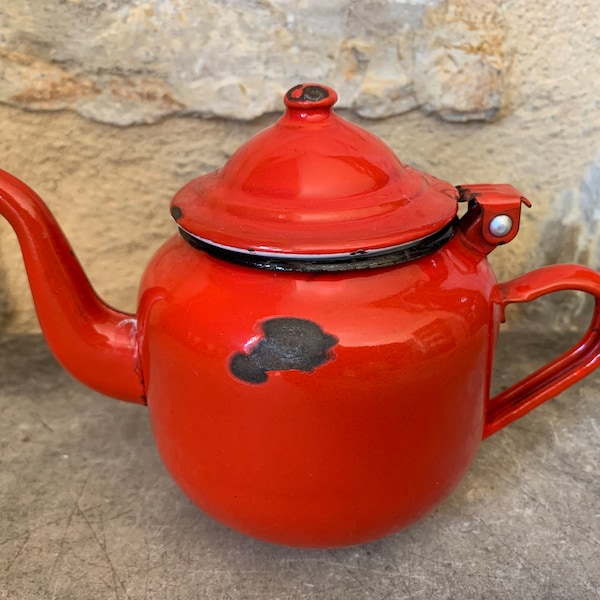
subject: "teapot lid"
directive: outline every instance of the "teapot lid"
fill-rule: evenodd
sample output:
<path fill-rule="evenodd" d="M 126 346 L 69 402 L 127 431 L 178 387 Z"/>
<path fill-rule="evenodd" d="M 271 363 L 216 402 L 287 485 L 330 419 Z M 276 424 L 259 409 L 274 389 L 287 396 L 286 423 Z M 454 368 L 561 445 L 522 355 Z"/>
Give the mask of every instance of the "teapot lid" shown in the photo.
<path fill-rule="evenodd" d="M 293 259 L 332 258 L 394 250 L 427 238 L 449 225 L 456 215 L 459 193 L 454 186 L 401 163 L 389 147 L 372 134 L 337 115 L 332 108 L 337 99 L 336 91 L 319 84 L 302 84 L 289 89 L 284 98 L 286 112 L 275 124 L 256 135 L 231 156 L 223 168 L 192 180 L 175 195 L 171 205 L 171 212 L 182 232 L 213 247 L 251 255 Z"/>

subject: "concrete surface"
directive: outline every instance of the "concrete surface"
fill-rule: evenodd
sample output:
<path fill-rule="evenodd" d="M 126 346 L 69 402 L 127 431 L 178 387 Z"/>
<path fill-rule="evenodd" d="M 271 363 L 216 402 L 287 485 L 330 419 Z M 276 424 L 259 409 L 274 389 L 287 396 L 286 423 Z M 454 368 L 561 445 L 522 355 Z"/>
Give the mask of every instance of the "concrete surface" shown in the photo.
<path fill-rule="evenodd" d="M 70 379 L 51 358 L 40 336 L 2 336 L 0 346 L 0 599 L 57 600 L 335 599 L 473 599 L 586 600 L 600 597 L 600 372 L 484 442 L 474 466 L 454 494 L 435 513 L 405 532 L 366 546 L 327 551 L 311 551 L 272 546 L 236 534 L 206 517 L 183 496 L 167 476 L 154 449 L 145 408 L 101 398 Z M 497 385 L 504 385 L 558 351 L 566 336 L 511 332 L 504 336 L 499 356 Z"/>

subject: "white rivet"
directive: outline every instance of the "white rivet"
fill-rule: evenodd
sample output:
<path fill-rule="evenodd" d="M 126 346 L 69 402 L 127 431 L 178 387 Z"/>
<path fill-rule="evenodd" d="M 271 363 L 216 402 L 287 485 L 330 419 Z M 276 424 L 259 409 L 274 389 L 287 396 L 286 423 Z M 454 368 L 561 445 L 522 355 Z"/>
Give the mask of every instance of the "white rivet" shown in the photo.
<path fill-rule="evenodd" d="M 490 222 L 489 226 L 489 230 L 492 235 L 496 237 L 503 237 L 507 235 L 511 230 L 513 226 L 513 221 L 511 217 L 507 215 L 502 214 L 494 217 Z"/>

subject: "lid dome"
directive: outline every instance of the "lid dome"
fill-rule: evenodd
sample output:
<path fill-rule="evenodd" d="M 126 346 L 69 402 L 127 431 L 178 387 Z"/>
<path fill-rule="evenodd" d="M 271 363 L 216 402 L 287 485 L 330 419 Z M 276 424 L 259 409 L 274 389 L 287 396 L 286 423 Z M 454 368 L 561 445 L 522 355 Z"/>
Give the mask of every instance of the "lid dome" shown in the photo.
<path fill-rule="evenodd" d="M 341 118 L 332 109 L 338 95 L 325 85 L 303 84 L 290 89 L 285 96 L 286 112 L 275 124 L 256 135 L 233 154 L 223 168 L 193 180 L 181 189 L 173 199 L 171 210 L 181 230 L 201 241 L 219 248 L 258 255 L 293 258 L 336 257 L 396 248 L 428 237 L 448 225 L 457 214 L 458 191 L 453 186 L 401 163 L 386 144 L 362 128 Z"/>

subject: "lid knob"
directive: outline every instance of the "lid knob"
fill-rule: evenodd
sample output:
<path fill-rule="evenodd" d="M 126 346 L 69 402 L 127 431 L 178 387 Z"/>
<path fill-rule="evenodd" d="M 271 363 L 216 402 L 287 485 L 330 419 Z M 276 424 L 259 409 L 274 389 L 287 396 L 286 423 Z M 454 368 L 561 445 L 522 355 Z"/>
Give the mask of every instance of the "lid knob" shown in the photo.
<path fill-rule="evenodd" d="M 336 102 L 338 98 L 337 93 L 332 89 L 324 85 L 312 83 L 304 83 L 293 87 L 284 95 L 284 102 L 288 110 L 288 115 L 299 116 L 303 118 L 318 115 L 325 116 L 329 113 L 331 108 Z"/>

